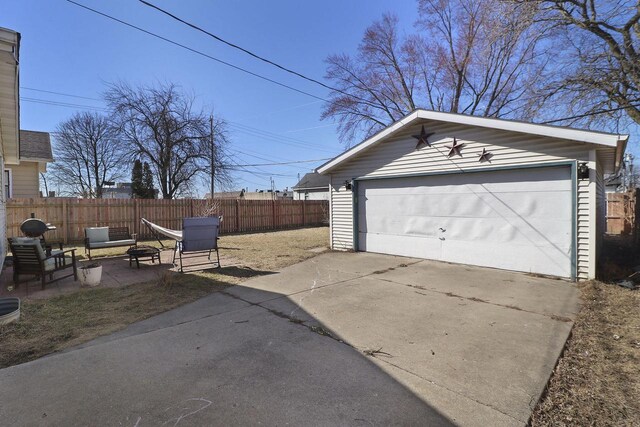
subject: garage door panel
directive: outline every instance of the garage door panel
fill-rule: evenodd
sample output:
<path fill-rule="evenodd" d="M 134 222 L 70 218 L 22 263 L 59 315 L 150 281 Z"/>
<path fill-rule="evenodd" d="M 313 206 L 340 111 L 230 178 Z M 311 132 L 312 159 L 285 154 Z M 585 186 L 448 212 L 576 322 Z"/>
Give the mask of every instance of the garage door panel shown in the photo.
<path fill-rule="evenodd" d="M 438 236 L 447 240 L 476 241 L 491 241 L 489 242 L 528 244 L 543 245 L 548 243 L 559 244 L 571 248 L 570 229 L 565 221 L 551 221 L 540 219 L 525 220 L 514 218 L 506 220 L 502 218 L 449 218 L 439 222 L 446 232 L 440 232 L 438 228 L 434 229 L 439 231 Z"/>
<path fill-rule="evenodd" d="M 465 263 L 564 276 L 571 276 L 572 187 L 569 167 L 552 167 L 531 169 L 363 181 L 359 183 L 358 199 L 359 243 L 361 250 Z M 494 254 L 505 260 L 493 260 Z"/>
<path fill-rule="evenodd" d="M 430 259 L 436 259 L 440 256 L 441 250 L 441 241 L 435 237 L 421 236 L 412 236 L 410 239 L 411 243 L 411 247 L 407 246 L 407 240 L 406 236 L 398 235 L 367 233 L 360 233 L 360 250 L 393 255 Z"/>
<path fill-rule="evenodd" d="M 378 230 L 386 230 L 381 234 L 404 235 L 429 236 L 435 237 L 440 223 L 437 218 L 414 216 L 376 216 L 367 218 L 363 223 L 360 223 L 359 227 L 360 231 L 365 233 L 371 230 L 374 234 Z"/>
<path fill-rule="evenodd" d="M 570 263 L 570 250 L 560 250 L 552 244 L 536 246 L 511 244 L 507 245 L 496 242 L 490 242 L 472 241 L 474 242 L 449 240 L 446 245 L 442 245 L 442 259 L 451 262 L 484 266 L 510 270 L 546 274 L 563 277 L 567 276 L 566 266 Z"/>
<path fill-rule="evenodd" d="M 368 189 L 363 190 L 360 197 L 362 203 L 380 201 L 385 200 L 375 206 L 375 215 L 380 216 L 396 215 L 407 216 L 416 215 L 438 217 L 516 217 L 520 216 L 550 218 L 566 218 L 566 209 L 561 209 L 565 203 L 567 194 L 571 190 L 559 191 L 531 192 L 490 192 L 453 191 L 454 186 L 448 186 L 452 191 L 445 191 L 421 193 L 417 192 L 404 192 L 396 194 L 377 193 Z M 360 212 L 360 220 L 365 221 L 373 214 Z"/>

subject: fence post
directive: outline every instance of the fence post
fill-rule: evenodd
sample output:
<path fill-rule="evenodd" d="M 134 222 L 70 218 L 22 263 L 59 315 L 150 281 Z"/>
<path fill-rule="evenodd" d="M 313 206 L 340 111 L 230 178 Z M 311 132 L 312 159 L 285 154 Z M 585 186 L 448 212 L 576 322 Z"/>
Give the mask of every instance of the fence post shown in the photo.
<path fill-rule="evenodd" d="M 272 200 L 272 225 L 271 229 L 275 229 L 277 228 L 276 221 L 276 201 L 274 200 Z"/>
<path fill-rule="evenodd" d="M 190 217 L 194 217 L 194 200 L 192 197 L 190 200 Z"/>
<path fill-rule="evenodd" d="M 69 238 L 69 227 L 68 208 L 66 199 L 62 199 L 62 226 L 63 232 L 62 230 L 63 238 L 63 244 L 68 244 Z"/>
<path fill-rule="evenodd" d="M 133 199 L 134 217 L 134 233 L 136 233 L 139 237 L 139 224 L 140 220 L 139 215 L 139 211 L 138 200 L 140 199 L 135 198 Z"/>
<path fill-rule="evenodd" d="M 235 202 L 235 221 L 236 227 L 235 232 L 240 232 L 240 211 L 239 213 L 240 207 L 240 203 L 239 199 L 236 199 Z"/>
<path fill-rule="evenodd" d="M 305 226 L 306 224 L 306 200 L 302 200 L 302 226 Z"/>

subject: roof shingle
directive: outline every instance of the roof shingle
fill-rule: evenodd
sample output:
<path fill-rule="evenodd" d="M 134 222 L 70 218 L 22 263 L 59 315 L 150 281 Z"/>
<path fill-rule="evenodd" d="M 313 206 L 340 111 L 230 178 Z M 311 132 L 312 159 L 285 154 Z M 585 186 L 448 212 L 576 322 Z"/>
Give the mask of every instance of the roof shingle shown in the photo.
<path fill-rule="evenodd" d="M 321 175 L 317 173 L 306 173 L 302 178 L 293 188 L 295 190 L 301 189 L 320 188 L 324 187 L 328 188 L 330 180 L 328 175 Z"/>
<path fill-rule="evenodd" d="M 31 159 L 44 160 L 53 160 L 50 138 L 50 134 L 46 132 L 20 130 L 20 158 L 27 160 Z"/>

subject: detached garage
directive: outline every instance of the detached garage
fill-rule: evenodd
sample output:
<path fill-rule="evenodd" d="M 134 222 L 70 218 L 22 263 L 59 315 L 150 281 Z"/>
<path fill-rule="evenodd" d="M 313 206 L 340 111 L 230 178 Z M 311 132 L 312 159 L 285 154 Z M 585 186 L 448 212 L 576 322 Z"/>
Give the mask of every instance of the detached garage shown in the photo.
<path fill-rule="evenodd" d="M 418 110 L 318 168 L 318 173 L 330 175 L 331 244 L 334 249 L 365 251 L 475 265 L 579 279 L 595 278 L 599 243 L 605 228 L 605 210 L 604 175 L 618 170 L 629 136 L 422 110 Z"/>

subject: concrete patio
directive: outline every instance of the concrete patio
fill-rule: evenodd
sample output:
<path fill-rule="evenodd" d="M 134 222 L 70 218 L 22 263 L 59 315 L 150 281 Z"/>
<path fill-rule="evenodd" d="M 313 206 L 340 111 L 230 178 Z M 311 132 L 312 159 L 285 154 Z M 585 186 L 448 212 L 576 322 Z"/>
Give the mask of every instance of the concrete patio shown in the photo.
<path fill-rule="evenodd" d="M 141 283 L 158 280 L 168 271 L 175 272 L 179 271 L 172 265 L 173 250 L 166 248 L 160 252 L 162 264 L 153 263 L 147 258 L 140 259 L 140 268 L 136 267 L 135 260 L 130 267 L 128 255 L 104 257 L 94 257 L 93 261 L 85 260 L 78 260 L 78 267 L 93 263 L 97 263 L 103 266 L 102 278 L 99 286 L 109 288 L 126 286 L 137 283 Z M 4 270 L 0 276 L 0 297 L 11 296 L 34 299 L 44 299 L 77 291 L 81 286 L 80 281 L 74 281 L 72 277 L 48 284 L 43 291 L 39 280 L 34 279 L 15 287 L 12 276 L 14 270 L 10 267 Z M 207 263 L 207 255 L 196 258 L 191 257 L 183 259 L 185 272 L 196 271 L 216 266 L 212 263 Z M 221 251 L 220 258 L 221 264 L 226 266 L 237 265 L 239 261 Z M 57 273 L 54 277 L 68 274 L 72 270 L 68 269 Z M 81 252 L 76 250 L 77 255 Z M 127 250 L 123 248 L 123 253 Z"/>
<path fill-rule="evenodd" d="M 433 425 L 508 426 L 525 424 L 550 375 L 567 338 L 578 306 L 578 293 L 573 283 L 498 270 L 363 253 L 327 253 L 287 268 L 278 274 L 258 277 L 75 348 L 28 363 L 0 370 L 0 418 L 10 425 L 76 425 L 107 424 L 136 426 L 187 423 L 191 425 L 301 424 L 348 425 Z"/>

